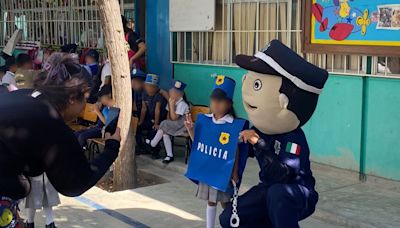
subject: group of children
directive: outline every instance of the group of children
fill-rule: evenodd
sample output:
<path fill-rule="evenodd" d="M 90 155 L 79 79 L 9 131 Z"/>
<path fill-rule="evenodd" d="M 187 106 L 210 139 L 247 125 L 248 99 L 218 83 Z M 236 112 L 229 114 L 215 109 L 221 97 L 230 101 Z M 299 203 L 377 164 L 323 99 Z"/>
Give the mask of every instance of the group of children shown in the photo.
<path fill-rule="evenodd" d="M 163 162 L 167 164 L 174 161 L 173 146 L 171 141 L 171 137 L 189 135 L 193 140 L 194 136 L 194 124 L 190 112 L 190 105 L 186 98 L 185 93 L 186 84 L 178 80 L 174 80 L 168 92 L 163 90 L 159 86 L 159 77 L 154 74 L 147 74 L 138 69 L 134 69 L 131 74 L 132 96 L 133 102 L 132 111 L 133 115 L 139 118 L 138 127 L 136 135 L 136 153 L 140 154 L 150 152 L 154 160 L 160 158 L 160 143 L 162 139 L 165 149 L 166 155 Z M 235 81 L 228 77 L 224 77 L 223 83 L 219 83 L 220 78 L 215 79 L 217 85 L 228 84 L 229 89 L 225 86 L 216 86 L 213 90 L 210 97 L 210 106 L 212 113 L 205 115 L 213 120 L 213 124 L 230 124 L 236 118 L 233 106 L 233 93 L 235 86 Z M 199 183 L 196 195 L 198 198 L 207 201 L 207 227 L 214 227 L 217 211 L 216 206 L 219 202 L 224 208 L 231 198 L 231 194 L 218 190 L 204 183 Z M 101 104 L 104 108 L 95 110 L 100 120 L 103 124 L 107 117 L 106 110 L 113 105 L 111 93 L 111 86 L 106 85 L 100 90 L 99 97 Z M 235 182 L 239 182 L 238 167 L 238 159 L 236 159 L 232 174 L 232 178 Z M 101 135 L 101 125 L 98 124 L 95 129 L 85 133 L 88 134 L 92 131 L 96 132 L 96 137 Z M 84 141 L 81 134 L 79 140 L 83 146 Z"/>
<path fill-rule="evenodd" d="M 166 155 L 163 162 L 167 164 L 174 161 L 173 148 L 171 137 L 187 135 L 185 126 L 184 125 L 185 115 L 189 113 L 189 105 L 184 92 L 186 84 L 178 80 L 174 80 L 168 92 L 159 88 L 159 75 L 151 74 L 147 74 L 141 70 L 134 68 L 131 73 L 132 99 L 133 103 L 132 108 L 132 114 L 139 118 L 136 136 L 136 154 L 150 153 L 153 159 L 160 159 L 160 146 L 159 142 L 162 140 L 165 147 Z M 94 92 L 92 88 L 91 96 L 96 99 L 88 99 L 96 102 L 94 111 L 98 117 L 98 121 L 96 125 L 90 128 L 79 131 L 75 133 L 81 146 L 85 147 L 88 139 L 102 137 L 102 130 L 107 120 L 108 110 L 114 105 L 114 101 L 112 97 L 112 90 L 111 81 L 102 76 L 111 73 L 106 67 L 100 68 L 98 62 L 99 54 L 94 50 L 90 50 L 86 52 L 85 61 L 87 63 L 83 66 L 88 72 L 93 79 Z"/>
<path fill-rule="evenodd" d="M 22 72 L 33 69 L 32 61 L 31 57 L 27 54 L 21 53 L 16 58 L 11 56 L 12 57 L 7 57 L 5 61 L 5 65 L 0 70 L 2 75 L 0 78 L 0 85 L 4 91 L 13 91 L 19 89 L 17 88 L 22 88 L 29 87 L 29 85 L 24 85 L 29 82 L 30 86 L 33 83 L 32 80 L 28 80 L 27 78 L 22 78 L 19 80 L 23 83 L 17 83 L 17 75 L 24 76 L 20 73 Z"/>
<path fill-rule="evenodd" d="M 136 135 L 136 141 L 137 145 L 136 150 L 138 154 L 144 153 L 150 151 L 154 159 L 158 159 L 160 149 L 159 142 L 163 139 L 165 150 L 167 154 L 163 162 L 168 164 L 174 160 L 171 138 L 171 136 L 180 136 L 185 135 L 186 131 L 184 124 L 185 115 L 189 112 L 189 104 L 186 99 L 184 91 L 186 84 L 180 81 L 174 81 L 169 91 L 167 92 L 159 88 L 159 77 L 154 74 L 145 74 L 143 71 L 134 69 L 131 76 L 132 82 L 133 106 L 133 112 L 139 119 L 138 127 Z"/>

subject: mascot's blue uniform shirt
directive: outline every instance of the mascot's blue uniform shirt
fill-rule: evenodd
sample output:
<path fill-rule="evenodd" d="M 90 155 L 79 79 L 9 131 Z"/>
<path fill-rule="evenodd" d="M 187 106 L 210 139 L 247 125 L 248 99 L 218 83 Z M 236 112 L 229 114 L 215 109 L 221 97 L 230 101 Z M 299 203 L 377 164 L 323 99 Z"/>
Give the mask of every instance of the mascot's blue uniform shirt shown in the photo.
<path fill-rule="evenodd" d="M 260 138 L 257 144 L 255 144 L 252 148 L 260 167 L 259 177 L 262 184 L 269 186 L 276 183 L 298 184 L 307 187 L 310 191 L 314 191 L 315 181 L 310 168 L 309 149 L 304 133 L 301 128 L 297 128 L 297 129 L 288 133 L 276 135 L 267 135 L 261 132 L 257 129 L 253 127 L 254 130 L 259 134 Z"/>

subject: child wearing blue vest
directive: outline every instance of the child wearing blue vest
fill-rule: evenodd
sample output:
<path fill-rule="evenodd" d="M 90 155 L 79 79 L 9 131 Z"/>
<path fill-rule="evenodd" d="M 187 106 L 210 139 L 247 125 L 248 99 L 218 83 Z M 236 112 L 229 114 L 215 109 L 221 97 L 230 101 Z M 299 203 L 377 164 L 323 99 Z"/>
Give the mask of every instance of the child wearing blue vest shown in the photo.
<path fill-rule="evenodd" d="M 233 124 L 236 117 L 235 116 L 233 105 L 233 97 L 235 85 L 235 81 L 233 79 L 221 75 L 217 77 L 214 88 L 210 97 L 211 99 L 210 105 L 212 113 L 206 114 L 203 118 L 207 118 L 211 119 L 214 125 Z M 215 224 L 215 220 L 217 211 L 217 203 L 220 202 L 223 208 L 229 202 L 232 196 L 231 191 L 225 192 L 218 190 L 215 188 L 199 181 L 196 196 L 200 199 L 207 201 L 206 220 L 207 228 L 213 228 Z M 232 181 L 239 183 L 239 147 L 236 148 L 236 156 L 231 176 Z M 185 123 L 187 129 L 192 140 L 196 141 L 194 138 L 195 128 L 190 114 L 188 114 Z M 196 123 L 196 130 L 199 126 L 199 118 Z M 189 167 L 192 161 L 192 153 L 189 163 Z M 213 126 L 204 126 L 204 128 L 211 127 Z M 232 185 L 228 188 L 232 190 Z M 197 147 L 197 145 L 193 145 L 193 147 Z M 218 176 L 218 173 L 214 174 Z"/>
<path fill-rule="evenodd" d="M 97 76 L 99 72 L 99 68 L 100 68 L 98 63 L 99 59 L 99 54 L 96 50 L 92 49 L 89 49 L 85 55 L 85 63 L 84 67 L 89 73 L 92 77 Z"/>
<path fill-rule="evenodd" d="M 172 147 L 171 136 L 182 136 L 187 132 L 184 123 L 185 119 L 185 115 L 189 113 L 189 105 L 186 99 L 184 91 L 186 84 L 181 81 L 175 80 L 177 81 L 173 81 L 173 85 L 169 92 L 167 96 L 168 100 L 168 105 L 165 109 L 168 111 L 167 120 L 162 121 L 158 130 L 155 136 L 152 140 L 146 138 L 146 143 L 152 147 L 156 147 L 162 138 L 167 155 L 162 162 L 167 164 L 174 161 L 174 157 Z"/>

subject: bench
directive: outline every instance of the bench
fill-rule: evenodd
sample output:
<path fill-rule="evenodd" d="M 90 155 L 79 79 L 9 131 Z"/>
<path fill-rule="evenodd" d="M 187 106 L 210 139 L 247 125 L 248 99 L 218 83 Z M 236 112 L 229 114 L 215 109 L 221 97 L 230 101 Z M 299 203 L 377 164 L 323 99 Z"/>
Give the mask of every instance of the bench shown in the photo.
<path fill-rule="evenodd" d="M 97 104 L 86 103 L 85 107 L 81 114 L 79 115 L 78 120 L 81 120 L 74 123 L 69 124 L 69 126 L 74 132 L 86 129 L 91 125 L 97 122 L 97 115 L 94 111 L 95 105 Z"/>
<path fill-rule="evenodd" d="M 95 138 L 91 139 L 88 139 L 88 145 L 87 149 L 89 153 L 89 160 L 93 159 L 95 155 L 100 153 L 100 145 L 104 147 L 105 145 L 105 139 L 103 138 Z M 131 122 L 131 128 L 133 129 L 132 136 L 134 137 L 136 134 L 138 122 L 138 118 L 136 117 L 132 117 Z"/>

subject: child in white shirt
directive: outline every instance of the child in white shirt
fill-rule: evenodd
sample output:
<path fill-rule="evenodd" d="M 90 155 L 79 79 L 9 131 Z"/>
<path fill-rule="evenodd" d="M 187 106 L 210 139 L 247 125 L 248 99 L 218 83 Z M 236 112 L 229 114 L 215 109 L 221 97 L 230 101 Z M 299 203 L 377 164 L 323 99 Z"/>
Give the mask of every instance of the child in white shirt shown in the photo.
<path fill-rule="evenodd" d="M 187 84 L 177 80 L 173 82 L 173 85 L 168 94 L 169 95 L 168 104 L 167 108 L 168 112 L 167 120 L 162 121 L 158 130 L 155 136 L 152 140 L 148 139 L 147 138 L 146 143 L 155 148 L 162 138 L 163 140 L 167 156 L 162 162 L 167 164 L 173 161 L 174 157 L 172 149 L 172 144 L 170 136 L 181 136 L 187 133 L 184 123 L 186 114 L 190 113 L 189 112 L 189 106 L 186 100 L 184 90 Z"/>

